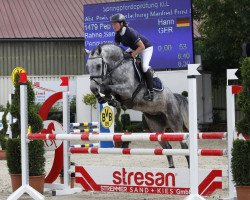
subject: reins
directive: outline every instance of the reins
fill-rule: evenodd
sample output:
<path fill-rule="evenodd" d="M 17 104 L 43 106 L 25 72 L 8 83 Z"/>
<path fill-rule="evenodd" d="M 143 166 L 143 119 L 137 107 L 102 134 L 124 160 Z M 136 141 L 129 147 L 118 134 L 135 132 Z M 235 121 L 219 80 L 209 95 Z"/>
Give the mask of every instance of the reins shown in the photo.
<path fill-rule="evenodd" d="M 95 56 L 97 57 L 92 57 L 87 59 L 102 59 L 102 71 L 101 75 L 98 75 L 90 76 L 90 80 L 93 80 L 97 85 L 101 86 L 103 83 L 100 83 L 96 80 L 94 79 L 98 79 L 101 78 L 103 82 L 104 80 L 109 78 L 109 80 L 112 84 L 112 79 L 110 78 L 112 73 L 123 64 L 124 61 L 129 60 L 124 58 L 122 60 L 116 61 L 118 62 L 113 68 L 108 71 L 108 65 L 104 60 L 102 56 Z M 122 103 L 133 105 L 134 100 L 136 96 L 139 92 L 143 86 L 145 84 L 142 82 L 140 82 L 137 86 L 133 93 L 131 98 L 123 99 L 125 100 L 120 100 L 121 104 Z"/>
<path fill-rule="evenodd" d="M 91 80 L 95 81 L 98 85 L 102 85 L 97 81 L 94 79 L 101 78 L 102 80 L 102 81 L 108 78 L 109 77 L 111 77 L 111 75 L 117 68 L 121 66 L 121 65 L 124 61 L 126 59 L 123 59 L 119 61 L 116 62 L 118 62 L 115 66 L 115 67 L 108 71 L 108 65 L 105 61 L 104 63 L 104 60 L 102 56 L 95 56 L 97 57 L 92 57 L 87 59 L 98 59 L 98 58 L 102 59 L 102 71 L 101 75 L 90 76 L 90 80 Z"/>

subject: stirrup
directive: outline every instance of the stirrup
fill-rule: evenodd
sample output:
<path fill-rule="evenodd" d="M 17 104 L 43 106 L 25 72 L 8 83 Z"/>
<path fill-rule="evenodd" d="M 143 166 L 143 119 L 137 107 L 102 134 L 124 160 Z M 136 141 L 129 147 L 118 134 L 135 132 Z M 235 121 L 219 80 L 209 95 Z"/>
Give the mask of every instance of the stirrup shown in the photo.
<path fill-rule="evenodd" d="M 153 101 L 154 97 L 154 92 L 152 91 L 148 91 L 148 92 L 144 94 L 143 99 L 147 101 Z"/>

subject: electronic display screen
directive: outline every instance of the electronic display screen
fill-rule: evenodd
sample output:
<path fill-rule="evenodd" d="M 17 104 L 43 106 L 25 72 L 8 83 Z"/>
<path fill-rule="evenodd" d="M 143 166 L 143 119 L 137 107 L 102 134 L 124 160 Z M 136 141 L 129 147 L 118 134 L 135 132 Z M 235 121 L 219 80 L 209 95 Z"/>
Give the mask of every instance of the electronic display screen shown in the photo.
<path fill-rule="evenodd" d="M 150 65 L 154 70 L 177 69 L 181 69 L 186 68 L 188 64 L 192 64 L 194 60 L 193 49 L 192 13 L 191 4 L 191 0 L 144 0 L 140 1 L 131 1 L 95 4 L 84 5 L 84 24 L 85 44 L 85 48 L 90 50 L 94 48 L 99 44 L 105 42 L 114 42 L 115 33 L 113 30 L 110 20 L 111 16 L 117 13 L 122 13 L 126 18 L 129 27 L 131 27 L 136 30 L 141 34 L 148 38 L 153 46 L 153 54 Z"/>

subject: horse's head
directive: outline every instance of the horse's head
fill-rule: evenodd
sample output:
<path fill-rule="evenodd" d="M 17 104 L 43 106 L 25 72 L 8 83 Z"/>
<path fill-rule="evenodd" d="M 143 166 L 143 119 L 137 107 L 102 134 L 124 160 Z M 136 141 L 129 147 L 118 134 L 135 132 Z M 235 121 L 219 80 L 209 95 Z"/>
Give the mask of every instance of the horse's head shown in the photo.
<path fill-rule="evenodd" d="M 106 77 L 106 76 L 112 69 L 116 64 L 118 62 L 122 60 L 123 58 L 123 51 L 120 47 L 116 45 L 111 43 L 106 43 L 108 44 L 104 44 L 98 45 L 98 47 L 94 49 L 89 53 L 89 57 L 87 63 L 88 70 L 90 74 L 91 83 L 90 86 L 91 91 L 95 94 L 97 95 L 100 84 L 101 84 L 105 81 Z"/>

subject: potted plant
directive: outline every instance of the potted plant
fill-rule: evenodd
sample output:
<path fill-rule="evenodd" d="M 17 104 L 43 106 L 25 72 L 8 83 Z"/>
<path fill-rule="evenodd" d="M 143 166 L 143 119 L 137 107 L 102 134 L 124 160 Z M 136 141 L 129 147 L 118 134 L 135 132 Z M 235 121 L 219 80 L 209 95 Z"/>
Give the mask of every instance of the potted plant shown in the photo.
<path fill-rule="evenodd" d="M 250 199 L 250 141 L 248 140 L 243 140 L 237 139 L 233 142 L 232 157 L 232 161 L 231 159 L 232 165 L 232 171 L 233 179 L 236 185 L 237 199 L 239 200 L 243 200 Z"/>
<path fill-rule="evenodd" d="M 14 138 L 8 140 L 6 149 L 7 151 L 7 164 L 12 181 L 13 191 L 22 185 L 16 185 L 15 182 L 18 178 L 21 184 L 21 153 L 20 124 L 20 84 L 18 83 L 19 75 L 15 76 L 15 90 L 10 108 L 11 115 L 16 118 L 16 122 L 11 125 L 12 137 Z M 29 145 L 29 176 L 30 174 L 29 182 L 31 186 L 41 193 L 43 193 L 44 187 L 45 169 L 45 155 L 44 157 L 45 152 L 44 145 L 43 141 L 30 141 L 28 147 Z M 43 122 L 39 115 L 35 113 L 35 105 L 34 101 L 35 99 L 35 95 L 31 83 L 27 81 L 28 100 L 27 105 L 28 103 L 28 124 L 30 127 L 32 133 L 37 133 L 41 131 L 43 127 Z"/>
<path fill-rule="evenodd" d="M 8 127 L 8 126 L 7 122 L 6 117 L 9 111 L 9 103 L 7 103 L 7 107 L 4 109 L 4 113 L 2 117 L 2 123 L 3 127 L 1 131 L 0 132 L 0 144 L 1 148 L 0 153 L 0 160 L 6 160 L 6 141 L 7 143 L 6 135 Z"/>
<path fill-rule="evenodd" d="M 236 185 L 236 189 L 237 195 L 238 200 L 243 200 L 250 199 L 250 140 L 242 140 L 238 139 L 233 142 L 232 157 L 231 164 L 232 162 L 232 171 L 233 179 Z M 239 99 L 238 104 L 240 108 L 244 115 L 242 119 L 236 124 L 237 131 L 242 134 L 248 135 L 248 139 L 250 132 L 250 94 L 249 90 L 250 86 L 250 58 L 245 58 L 242 63 L 241 69 L 241 73 L 243 82 L 243 91 L 239 95 Z"/>
<path fill-rule="evenodd" d="M 0 160 L 6 160 L 6 144 L 7 140 L 4 134 L 3 135 L 1 131 L 0 134 L 0 147 L 1 145 L 0 154 Z"/>
<path fill-rule="evenodd" d="M 243 89 L 239 95 L 238 101 L 238 105 L 241 111 L 243 112 L 244 116 L 241 120 L 237 122 L 236 126 L 237 130 L 239 133 L 247 135 L 248 137 L 245 138 L 247 138 L 249 137 L 250 133 L 250 93 L 249 89 L 250 87 L 250 57 L 246 58 L 245 58 L 242 63 L 241 68 L 242 83 Z"/>

